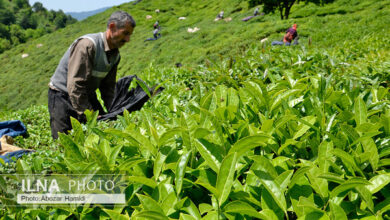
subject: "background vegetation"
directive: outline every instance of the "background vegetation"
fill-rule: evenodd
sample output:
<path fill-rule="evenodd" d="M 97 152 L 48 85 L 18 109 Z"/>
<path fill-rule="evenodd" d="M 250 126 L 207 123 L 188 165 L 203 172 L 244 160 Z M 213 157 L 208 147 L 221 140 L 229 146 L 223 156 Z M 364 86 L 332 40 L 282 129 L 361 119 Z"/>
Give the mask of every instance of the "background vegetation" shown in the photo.
<path fill-rule="evenodd" d="M 240 22 L 238 18 L 253 13 L 251 8 L 232 13 L 233 21 L 229 23 L 213 22 L 216 13 L 226 4 L 216 1 L 200 7 L 198 2 L 186 1 L 180 5 L 175 0 L 165 4 L 157 1 L 143 1 L 135 6 L 128 3 L 112 10 L 122 9 L 141 13 L 135 18 L 153 14 L 156 7 L 163 11 L 158 14 L 161 24 L 163 16 L 174 17 L 166 28 L 181 27 L 183 31 L 166 32 L 161 41 L 140 43 L 147 37 L 154 21 L 140 19 L 131 43 L 122 49 L 121 76 L 136 72 L 148 85 L 161 84 L 167 89 L 147 103 L 141 110 L 124 116 L 113 122 L 96 122 L 96 113 L 88 113 L 88 123 L 84 126 L 73 120 L 74 129 L 70 135 L 64 135 L 56 142 L 51 141 L 47 106 L 41 105 L 13 111 L 4 110 L 0 114 L 0 120 L 18 119 L 26 123 L 30 138 L 16 138 L 20 147 L 36 149 L 36 153 L 26 156 L 15 164 L 2 165 L 0 173 L 28 172 L 49 173 L 110 172 L 125 172 L 129 177 L 129 184 L 122 190 L 126 195 L 125 207 L 87 206 L 60 208 L 16 208 L 5 205 L 0 212 L 4 219 L 26 218 L 31 219 L 41 218 L 166 219 L 389 219 L 390 213 L 390 141 L 390 109 L 388 80 L 390 71 L 388 18 L 390 11 L 390 1 L 340 1 L 321 7 L 297 4 L 292 11 L 291 20 L 281 22 L 278 15 L 260 17 L 248 23 Z M 25 60 L 12 59 L 12 54 L 19 54 L 20 46 L 0 57 L 19 64 L 13 68 L 49 68 L 37 78 L 30 72 L 22 76 L 27 83 L 11 97 L 46 101 L 46 84 L 62 53 L 47 52 L 58 57 L 36 53 L 37 58 L 29 60 L 25 67 L 20 67 Z M 292 23 L 297 23 L 302 44 L 294 47 L 270 47 L 270 41 L 282 37 L 282 32 Z M 181 24 L 174 15 L 163 15 L 182 8 L 187 23 L 193 19 L 184 10 L 189 10 L 199 16 L 196 25 L 202 30 L 192 35 L 184 31 L 195 23 Z M 62 41 L 68 43 L 85 31 L 78 23 L 40 39 L 46 40 L 69 34 L 69 39 Z M 104 23 L 111 11 L 85 20 Z M 41 79 L 44 92 L 34 97 L 34 87 Z M 6 205 L 4 185 L 0 182 L 0 200 Z M 215 39 L 202 40 L 199 35 L 212 33 Z M 173 41 L 173 33 L 189 39 Z M 174 68 L 173 64 L 178 61 L 184 63 L 184 68 Z M 231 10 L 225 9 L 225 14 L 238 6 L 230 3 Z M 217 52 L 205 54 L 215 46 Z M 36 41 L 25 46 L 35 47 Z M 155 53 L 160 47 L 165 53 Z M 265 36 L 270 40 L 260 43 Z M 167 57 L 170 53 L 175 59 Z"/>
<path fill-rule="evenodd" d="M 52 10 L 48 11 L 40 2 L 37 2 L 31 7 L 28 0 L 0 0 L 0 54 L 5 51 L 19 44 L 27 42 L 30 39 L 38 38 L 45 34 L 50 33 L 65 26 L 76 22 L 77 20 L 65 14 L 62 10 L 56 11 Z"/>
<path fill-rule="evenodd" d="M 37 39 L 30 41 L 0 55 L 0 64 L 2 68 L 0 75 L 0 109 L 18 109 L 47 103 L 47 85 L 60 59 L 72 41 L 83 34 L 104 31 L 107 19 L 113 11 L 120 9 L 130 12 L 136 20 L 138 25 L 130 42 L 121 49 L 122 58 L 119 69 L 120 76 L 135 74 L 142 75 L 142 71 L 152 63 L 155 67 L 171 67 L 178 62 L 182 63 L 184 68 L 192 68 L 198 65 L 213 65 L 214 62 L 243 55 L 247 49 L 254 45 L 260 45 L 260 40 L 265 38 L 269 39 L 265 45 L 269 45 L 272 40 L 281 40 L 284 31 L 294 23 L 298 23 L 298 30 L 301 44 L 309 48 L 320 49 L 328 53 L 345 48 L 345 44 L 351 42 L 360 42 L 366 39 L 377 39 L 382 42 L 389 36 L 389 1 L 376 1 L 342 0 L 320 7 L 313 4 L 295 4 L 292 10 L 291 19 L 281 21 L 278 14 L 257 17 L 247 22 L 242 22 L 241 18 L 252 15 L 254 8 L 248 8 L 248 3 L 244 1 L 229 0 L 220 2 L 209 0 L 200 2 L 194 1 L 182 1 L 176 0 L 167 2 L 156 0 L 154 1 L 142 1 L 136 5 L 129 3 L 116 7 L 60 30 Z M 142 42 L 147 38 L 152 36 L 152 26 L 156 19 L 160 20 L 163 37 L 159 40 L 151 42 Z M 225 16 L 234 18 L 231 22 L 221 21 L 217 22 L 213 21 L 216 15 L 221 9 L 225 9 Z M 192 34 L 187 32 L 188 27 L 199 27 L 200 31 Z M 389 45 L 384 44 L 378 48 L 378 53 L 385 53 Z M 24 59 L 20 58 L 23 53 L 29 53 L 29 57 Z M 153 19 L 147 20 L 145 15 L 152 15 Z M 187 16 L 186 20 L 177 20 L 181 16 Z M 44 45 L 40 48 L 35 48 L 39 43 Z M 156 14 L 154 9 L 160 9 L 160 13 Z M 307 44 L 311 38 L 311 46 Z"/>

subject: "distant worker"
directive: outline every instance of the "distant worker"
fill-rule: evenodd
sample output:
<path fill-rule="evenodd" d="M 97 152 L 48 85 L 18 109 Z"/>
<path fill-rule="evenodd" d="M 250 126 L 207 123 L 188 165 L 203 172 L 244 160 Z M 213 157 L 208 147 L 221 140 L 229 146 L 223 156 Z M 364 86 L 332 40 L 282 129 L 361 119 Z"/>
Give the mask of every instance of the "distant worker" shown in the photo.
<path fill-rule="evenodd" d="M 257 7 L 254 12 L 252 16 L 248 16 L 240 20 L 247 22 L 245 21 L 248 21 L 255 17 L 259 16 L 263 16 L 265 14 L 263 13 L 260 14 L 259 12 L 259 8 Z"/>
<path fill-rule="evenodd" d="M 272 45 L 283 45 L 290 46 L 292 41 L 294 40 L 293 46 L 294 45 L 298 44 L 297 24 L 294 24 L 291 28 L 287 29 L 286 33 L 283 38 L 283 41 L 274 41 L 273 40 Z"/>
<path fill-rule="evenodd" d="M 160 28 L 156 29 L 154 29 L 153 34 L 154 38 L 157 39 L 160 37 L 161 37 L 161 36 L 160 32 L 159 34 Z"/>
<path fill-rule="evenodd" d="M 224 18 L 224 11 L 223 10 L 216 16 L 215 21 L 216 21 L 220 20 Z"/>
<path fill-rule="evenodd" d="M 297 32 L 297 24 L 293 24 L 293 26 L 287 30 L 285 35 L 283 39 L 283 42 L 286 43 L 287 43 L 287 42 L 291 44 L 292 40 L 296 39 L 298 35 Z"/>
<path fill-rule="evenodd" d="M 153 28 L 156 29 L 160 29 L 159 23 L 158 19 L 153 25 Z"/>
<path fill-rule="evenodd" d="M 153 32 L 153 36 L 152 38 L 148 38 L 145 40 L 144 41 L 144 42 L 149 41 L 153 41 L 159 39 L 161 37 L 160 30 L 161 26 L 160 28 L 159 23 L 160 22 L 156 21 L 153 26 L 154 28 Z"/>
<path fill-rule="evenodd" d="M 83 112 L 87 109 L 97 111 L 100 113 L 104 112 L 97 98 L 95 90 L 99 89 L 105 105 L 108 109 L 113 100 L 116 83 L 117 69 L 120 59 L 119 48 L 129 41 L 136 24 L 132 16 L 123 11 L 117 11 L 112 13 L 107 23 L 107 28 L 105 32 L 84 35 L 75 40 L 70 46 L 63 56 L 53 75 L 50 80 L 48 95 L 48 105 L 50 116 L 50 122 L 53 139 L 58 139 L 58 132 L 66 132 L 72 129 L 70 117 L 77 119 L 81 122 L 85 122 L 86 118 Z"/>
<path fill-rule="evenodd" d="M 259 8 L 257 7 L 254 12 L 253 16 L 258 16 L 259 14 Z"/>

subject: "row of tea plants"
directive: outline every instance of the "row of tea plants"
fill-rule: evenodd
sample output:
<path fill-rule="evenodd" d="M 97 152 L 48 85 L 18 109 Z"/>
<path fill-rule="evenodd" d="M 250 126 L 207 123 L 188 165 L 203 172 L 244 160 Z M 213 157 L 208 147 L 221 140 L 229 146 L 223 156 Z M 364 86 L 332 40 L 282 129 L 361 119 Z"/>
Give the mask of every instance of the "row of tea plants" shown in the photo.
<path fill-rule="evenodd" d="M 58 142 L 52 143 L 49 131 L 44 131 L 42 146 L 36 145 L 37 152 L 1 169 L 5 172 L 64 173 L 126 173 L 128 183 L 123 191 L 126 195 L 126 205 L 110 207 L 100 205 L 56 208 L 25 209 L 5 206 L 0 212 L 4 219 L 20 218 L 27 219 L 45 218 L 59 219 L 74 218 L 129 219 L 358 219 L 388 219 L 390 211 L 390 127 L 389 90 L 386 82 L 390 65 L 383 56 L 373 56 L 371 52 L 376 50 L 375 46 L 367 46 L 358 50 L 351 46 L 333 53 L 301 47 L 251 48 L 246 56 L 217 63 L 213 67 L 201 66 L 194 70 L 178 69 L 155 69 L 152 65 L 141 76 L 148 84 L 161 83 L 165 88 L 164 92 L 152 99 L 139 111 L 131 113 L 126 112 L 114 122 L 97 122 L 97 112 L 86 112 L 89 121 L 84 125 L 72 119 L 73 131 L 68 135 L 61 135 Z M 44 106 L 40 110 L 45 121 L 40 126 L 48 128 L 48 117 Z M 12 115 L 23 119 L 24 111 Z M 1 195 L 2 203 L 8 204 Z M 38 126 L 31 133 L 37 132 Z"/>

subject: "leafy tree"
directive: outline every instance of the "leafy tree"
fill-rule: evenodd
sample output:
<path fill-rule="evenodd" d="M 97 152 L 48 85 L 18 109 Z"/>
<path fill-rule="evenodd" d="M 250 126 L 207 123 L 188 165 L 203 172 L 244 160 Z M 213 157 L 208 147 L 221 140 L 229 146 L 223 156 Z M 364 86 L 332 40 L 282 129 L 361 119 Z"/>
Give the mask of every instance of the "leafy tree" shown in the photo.
<path fill-rule="evenodd" d="M 10 35 L 9 31 L 8 26 L 5 25 L 0 23 L 0 38 L 5 38 L 9 39 Z"/>
<path fill-rule="evenodd" d="M 15 17 L 14 13 L 13 13 L 10 11 L 6 9 L 0 9 L 0 23 L 6 25 L 7 25 L 11 24 L 15 22 Z"/>
<path fill-rule="evenodd" d="M 54 20 L 55 26 L 56 24 L 56 29 L 62 28 L 66 26 L 67 18 L 67 17 L 63 11 L 61 10 L 59 10 L 59 13 L 58 11 Z"/>
<path fill-rule="evenodd" d="M 32 28 L 36 28 L 37 26 L 37 22 L 32 15 L 34 14 L 30 8 L 26 8 L 19 11 L 17 15 L 17 24 L 24 28 L 22 29 Z"/>
<path fill-rule="evenodd" d="M 19 9 L 23 8 L 27 8 L 30 7 L 29 2 L 28 0 L 15 0 L 16 5 Z"/>
<path fill-rule="evenodd" d="M 45 34 L 46 33 L 50 33 L 57 29 L 62 28 L 69 24 L 77 22 L 77 20 L 67 15 L 62 11 L 46 10 L 41 2 L 37 2 L 31 7 L 28 0 L 0 0 L 0 36 L 1 42 L 5 44 L 0 47 L 0 53 L 1 53 L 18 44 L 26 42 L 29 38 L 36 38 Z"/>
<path fill-rule="evenodd" d="M 35 2 L 33 6 L 32 5 L 32 10 L 35 12 L 40 12 L 44 11 L 43 12 L 47 10 L 43 7 L 43 4 L 39 2 Z"/>
<path fill-rule="evenodd" d="M 26 39 L 25 34 L 23 30 L 20 26 L 16 24 L 12 24 L 10 27 L 10 31 L 12 44 L 24 43 Z"/>
<path fill-rule="evenodd" d="M 292 7 L 295 3 L 300 2 L 300 0 L 249 0 L 249 6 L 252 7 L 263 4 L 264 8 L 263 9 L 264 13 L 272 13 L 276 11 L 277 9 L 280 13 L 281 19 L 288 19 L 290 12 L 290 11 Z M 320 5 L 333 2 L 335 0 L 301 0 L 306 3 L 307 3 L 311 2 Z"/>

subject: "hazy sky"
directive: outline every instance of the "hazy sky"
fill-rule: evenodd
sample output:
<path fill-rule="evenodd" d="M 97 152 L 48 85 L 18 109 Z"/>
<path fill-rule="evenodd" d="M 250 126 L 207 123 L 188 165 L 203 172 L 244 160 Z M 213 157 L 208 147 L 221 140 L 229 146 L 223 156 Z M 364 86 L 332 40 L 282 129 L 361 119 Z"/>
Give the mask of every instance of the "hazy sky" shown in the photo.
<path fill-rule="evenodd" d="M 77 12 L 90 11 L 102 8 L 107 7 L 115 6 L 124 3 L 132 1 L 133 0 L 29 0 L 29 2 L 31 6 L 36 2 L 41 2 L 45 8 L 49 10 L 52 9 L 57 11 L 57 10 L 61 9 L 65 12 Z"/>

